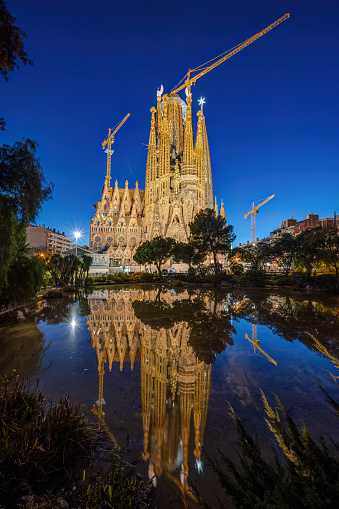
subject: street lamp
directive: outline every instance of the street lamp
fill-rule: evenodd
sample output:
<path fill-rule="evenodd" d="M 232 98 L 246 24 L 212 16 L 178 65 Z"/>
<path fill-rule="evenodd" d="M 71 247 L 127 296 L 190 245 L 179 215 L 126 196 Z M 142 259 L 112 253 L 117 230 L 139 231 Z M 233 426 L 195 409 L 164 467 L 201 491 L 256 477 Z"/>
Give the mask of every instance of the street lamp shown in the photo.
<path fill-rule="evenodd" d="M 74 237 L 76 241 L 76 251 L 75 255 L 77 256 L 77 246 L 78 238 L 82 237 L 81 236 L 81 232 L 77 231 L 74 232 Z"/>

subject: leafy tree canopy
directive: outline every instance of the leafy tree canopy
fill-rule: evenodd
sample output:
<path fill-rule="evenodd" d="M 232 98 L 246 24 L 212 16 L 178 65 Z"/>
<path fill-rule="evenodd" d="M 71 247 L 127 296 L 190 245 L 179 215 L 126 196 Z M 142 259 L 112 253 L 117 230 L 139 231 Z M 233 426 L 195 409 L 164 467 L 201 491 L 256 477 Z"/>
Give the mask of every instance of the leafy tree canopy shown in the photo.
<path fill-rule="evenodd" d="M 23 40 L 26 36 L 25 32 L 15 25 L 16 18 L 9 13 L 3 0 L 0 0 L 0 73 L 7 82 L 8 80 L 8 73 L 20 67 L 17 62 L 20 59 L 25 66 L 27 64 L 32 65 L 33 62 L 29 59 L 24 49 L 24 45 Z M 4 118 L 0 118 L 0 130 L 4 131 L 6 123 Z"/>
<path fill-rule="evenodd" d="M 190 268 L 192 264 L 194 265 L 198 265 L 204 261 L 205 255 L 198 252 L 194 244 L 190 242 L 187 243 L 179 242 L 173 246 L 172 253 L 175 262 L 180 263 L 185 263 L 189 265 Z"/>
<path fill-rule="evenodd" d="M 213 209 L 204 209 L 198 213 L 190 224 L 191 240 L 197 251 L 206 257 L 209 252 L 213 255 L 215 269 L 216 273 L 218 269 L 217 256 L 219 254 L 226 254 L 231 250 L 231 246 L 235 239 L 235 236 L 232 225 L 227 225 L 224 219 L 216 214 Z"/>
<path fill-rule="evenodd" d="M 0 73 L 7 82 L 8 80 L 8 73 L 13 71 L 19 68 L 18 61 L 19 59 L 25 65 L 33 65 L 32 61 L 28 56 L 24 49 L 24 44 L 23 40 L 27 37 L 25 32 L 15 25 L 16 18 L 9 13 L 3 0 L 0 0 Z"/>
<path fill-rule="evenodd" d="M 299 245 L 298 238 L 299 237 L 295 237 L 288 233 L 285 233 L 273 243 L 272 248 L 272 255 L 276 257 L 279 265 L 285 269 L 285 274 L 287 278 L 288 276 L 294 259 L 297 254 Z"/>
<path fill-rule="evenodd" d="M 313 264 L 322 263 L 334 271 L 338 280 L 339 278 L 339 233 L 338 224 L 334 223 L 333 225 L 307 229 L 298 236 L 298 259 L 299 263 L 304 265 L 306 269 L 310 272 Z"/>
<path fill-rule="evenodd" d="M 258 243 L 249 247 L 241 248 L 239 247 L 234 249 L 232 253 L 232 259 L 234 260 L 239 259 L 243 262 L 251 264 L 253 269 L 258 270 L 263 270 L 264 264 L 271 260 L 272 256 L 272 252 L 271 247 L 267 244 L 262 243 Z"/>
<path fill-rule="evenodd" d="M 42 203 L 50 198 L 53 188 L 53 184 L 47 184 L 41 167 L 39 158 L 36 157 L 36 151 L 38 144 L 33 140 L 23 138 L 23 140 L 15 142 L 13 146 L 5 144 L 0 147 L 0 205 L 4 210 L 5 216 L 14 213 L 16 219 L 22 224 L 34 221 L 41 207 Z"/>
<path fill-rule="evenodd" d="M 0 295 L 8 284 L 8 273 L 11 266 L 17 262 L 19 258 L 27 254 L 25 249 L 26 239 L 26 227 L 28 223 L 34 221 L 41 207 L 42 203 L 51 197 L 53 185 L 47 184 L 39 160 L 36 156 L 37 142 L 24 138 L 23 141 L 17 142 L 12 146 L 4 145 L 0 147 Z M 20 262 L 21 266 L 26 265 Z"/>
<path fill-rule="evenodd" d="M 172 250 L 175 244 L 175 239 L 168 237 L 156 237 L 150 241 L 145 241 L 142 245 L 138 247 L 134 256 L 135 261 L 140 264 L 150 263 L 154 263 L 158 270 L 160 278 L 161 276 L 161 267 L 165 262 L 172 254 Z"/>

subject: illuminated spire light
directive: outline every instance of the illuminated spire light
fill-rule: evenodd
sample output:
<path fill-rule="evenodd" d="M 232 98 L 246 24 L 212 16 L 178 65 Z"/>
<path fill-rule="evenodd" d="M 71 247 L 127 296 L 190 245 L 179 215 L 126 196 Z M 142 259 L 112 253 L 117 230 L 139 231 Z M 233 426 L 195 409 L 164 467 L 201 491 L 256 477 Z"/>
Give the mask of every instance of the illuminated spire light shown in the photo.
<path fill-rule="evenodd" d="M 203 99 L 202 97 L 198 100 L 198 104 L 199 103 L 201 107 L 201 111 L 203 112 L 203 106 L 206 102 L 204 97 Z"/>

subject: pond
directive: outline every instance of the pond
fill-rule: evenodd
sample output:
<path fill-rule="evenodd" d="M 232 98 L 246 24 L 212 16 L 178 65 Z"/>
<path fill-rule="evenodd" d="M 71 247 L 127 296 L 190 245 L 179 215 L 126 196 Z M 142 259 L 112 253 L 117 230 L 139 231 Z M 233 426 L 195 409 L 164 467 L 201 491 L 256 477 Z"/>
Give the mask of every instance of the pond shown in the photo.
<path fill-rule="evenodd" d="M 187 492 L 187 476 L 214 508 L 214 491 L 221 497 L 215 476 L 207 465 L 206 454 L 217 457 L 219 448 L 232 459 L 236 458 L 236 434 L 230 414 L 230 404 L 249 432 L 256 436 L 268 455 L 274 441 L 265 423 L 261 391 L 265 393 L 270 403 L 274 405 L 274 393 L 279 397 L 292 418 L 297 422 L 304 421 L 314 438 L 330 434 L 335 441 L 339 441 L 338 421 L 315 380 L 336 397 L 336 387 L 329 372 L 336 372 L 329 359 L 315 348 L 311 334 L 323 344 L 331 355 L 339 358 L 339 299 L 301 295 L 291 296 L 264 291 L 236 291 L 176 289 L 125 286 L 96 289 L 86 297 L 44 301 L 32 312 L 24 311 L 25 320 L 2 316 L 0 330 L 0 371 L 8 373 L 15 368 L 22 378 L 39 379 L 40 386 L 46 395 L 56 401 L 68 394 L 72 402 L 81 402 L 88 416 L 108 432 L 110 439 L 121 448 L 127 447 L 126 458 L 138 461 L 138 467 L 145 477 L 154 479 L 153 506 L 159 508 L 196 507 Z"/>

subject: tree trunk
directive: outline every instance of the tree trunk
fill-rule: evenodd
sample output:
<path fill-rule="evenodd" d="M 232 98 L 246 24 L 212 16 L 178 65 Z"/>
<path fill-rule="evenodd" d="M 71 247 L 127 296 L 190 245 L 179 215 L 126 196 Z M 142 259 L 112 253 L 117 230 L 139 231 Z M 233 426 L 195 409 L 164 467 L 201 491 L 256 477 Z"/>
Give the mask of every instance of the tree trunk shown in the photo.
<path fill-rule="evenodd" d="M 219 271 L 218 270 L 217 261 L 217 257 L 215 251 L 213 254 L 215 269 L 215 276 L 217 276 Z"/>

